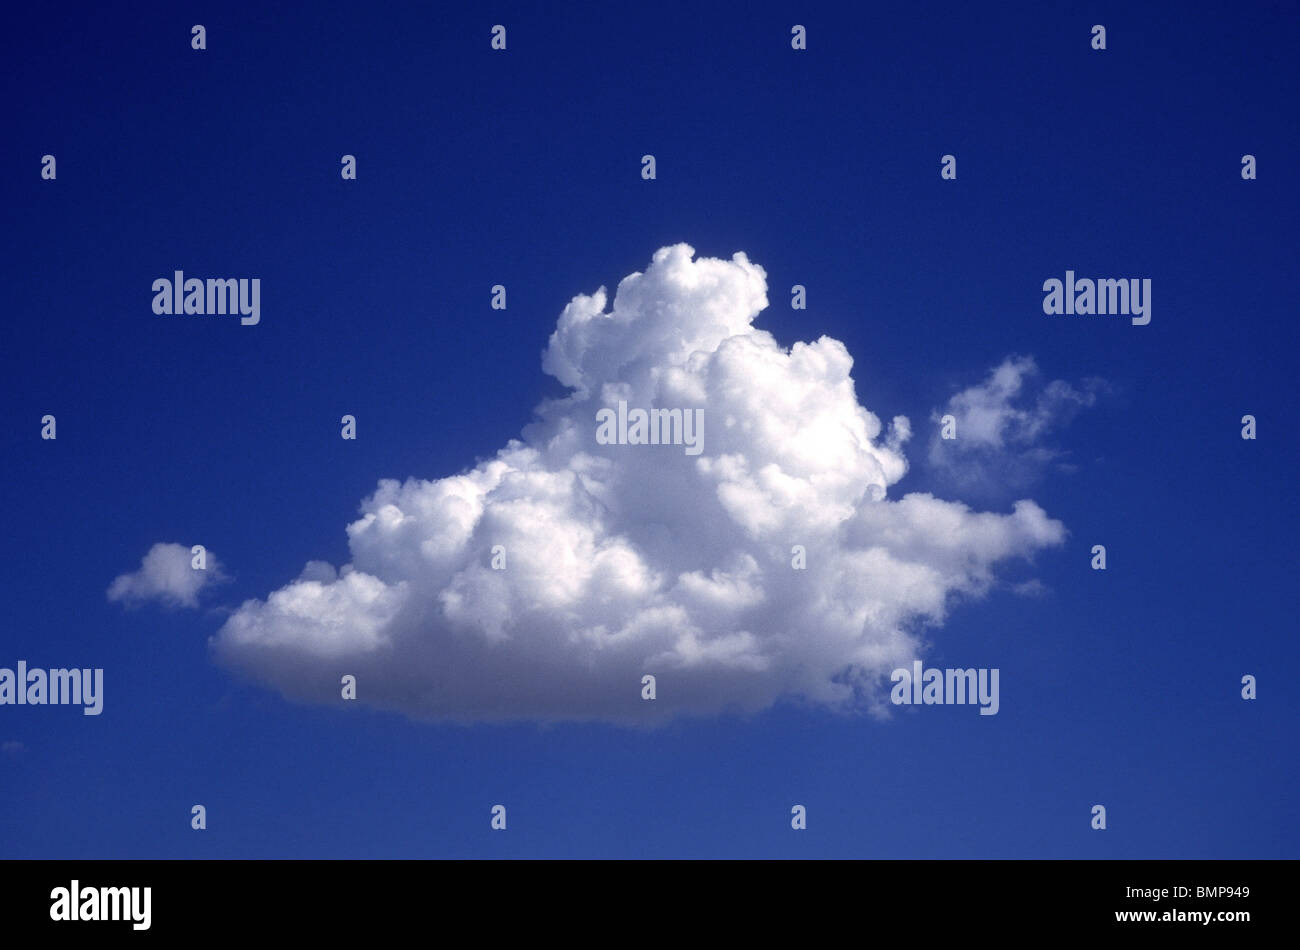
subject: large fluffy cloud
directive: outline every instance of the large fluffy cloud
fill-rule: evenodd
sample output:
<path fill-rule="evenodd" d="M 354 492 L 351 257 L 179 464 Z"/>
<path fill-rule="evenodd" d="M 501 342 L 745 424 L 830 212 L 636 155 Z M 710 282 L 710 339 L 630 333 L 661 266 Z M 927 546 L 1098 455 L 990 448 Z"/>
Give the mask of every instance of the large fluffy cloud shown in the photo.
<path fill-rule="evenodd" d="M 337 701 L 342 674 L 358 677 L 358 700 L 420 718 L 649 721 L 678 714 L 761 709 L 783 698 L 846 709 L 879 708 L 887 672 L 919 655 L 926 626 L 943 621 L 955 598 L 984 593 L 998 563 L 1063 541 L 1064 527 L 1028 500 L 999 515 L 917 493 L 892 501 L 887 489 L 904 476 L 908 420 L 896 416 L 888 427 L 857 402 L 845 345 L 827 337 L 785 349 L 752 321 L 767 305 L 765 272 L 745 257 L 695 260 L 693 248 L 682 244 L 658 250 L 647 270 L 621 280 L 611 307 L 604 288 L 565 307 L 543 357 L 543 368 L 573 391 L 537 408 L 535 421 L 490 460 L 450 478 L 383 480 L 347 529 L 352 561 L 340 569 L 311 561 L 298 580 L 236 610 L 211 642 L 218 659 L 300 700 Z M 692 457 L 679 445 L 605 445 L 597 442 L 596 412 L 623 401 L 634 407 L 703 410 L 703 453 Z M 641 700 L 641 676 L 657 676 L 657 700 Z M 796 544 L 806 552 L 806 570 L 791 566 Z M 492 551 L 504 548 L 505 570 L 494 569 Z"/>

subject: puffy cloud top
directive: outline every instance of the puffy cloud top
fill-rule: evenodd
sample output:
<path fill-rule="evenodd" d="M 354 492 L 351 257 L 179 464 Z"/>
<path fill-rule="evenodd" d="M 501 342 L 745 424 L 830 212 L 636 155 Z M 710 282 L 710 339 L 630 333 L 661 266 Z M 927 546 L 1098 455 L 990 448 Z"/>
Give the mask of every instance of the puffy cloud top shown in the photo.
<path fill-rule="evenodd" d="M 218 659 L 300 700 L 335 701 L 345 672 L 358 676 L 358 700 L 420 718 L 464 720 L 598 719 L 636 724 L 683 714 L 762 709 L 785 697 L 843 708 L 881 709 L 887 672 L 918 655 L 920 628 L 943 620 L 954 596 L 978 596 L 992 584 L 994 565 L 1063 541 L 1064 529 L 1031 501 L 1019 501 L 1011 514 L 978 513 L 959 503 L 916 494 L 890 501 L 887 489 L 905 475 L 908 420 L 896 416 L 888 427 L 857 402 L 845 345 L 827 337 L 786 349 L 752 323 L 767 303 L 765 272 L 745 256 L 695 259 L 692 247 L 680 244 L 658 250 L 646 271 L 622 279 L 610 309 L 605 289 L 573 298 L 561 315 L 543 356 L 543 368 L 573 391 L 536 408 L 536 420 L 491 459 L 457 475 L 436 479 L 382 480 L 347 530 L 352 561 L 339 570 L 315 560 L 289 585 L 240 607 L 211 641 Z M 703 453 L 689 456 L 680 445 L 600 444 L 596 412 L 623 401 L 629 408 L 702 410 Z M 641 700 L 641 676 L 657 676 L 657 700 Z"/>

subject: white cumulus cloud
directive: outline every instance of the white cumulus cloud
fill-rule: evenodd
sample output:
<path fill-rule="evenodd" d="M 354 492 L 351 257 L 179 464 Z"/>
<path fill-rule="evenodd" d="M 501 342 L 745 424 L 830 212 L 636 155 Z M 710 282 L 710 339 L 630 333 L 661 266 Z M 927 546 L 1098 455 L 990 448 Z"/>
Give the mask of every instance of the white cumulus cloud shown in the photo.
<path fill-rule="evenodd" d="M 537 407 L 534 421 L 489 460 L 449 478 L 382 480 L 347 529 L 352 562 L 339 568 L 311 561 L 297 580 L 236 610 L 210 642 L 217 660 L 300 701 L 338 701 L 341 675 L 356 675 L 358 701 L 424 719 L 654 721 L 677 715 L 759 710 L 783 699 L 845 709 L 884 709 L 888 672 L 920 655 L 926 626 L 942 623 L 956 598 L 979 596 L 993 584 L 995 565 L 1062 542 L 1065 528 L 1030 500 L 1017 501 L 1010 513 L 987 513 L 922 493 L 891 500 L 888 489 L 906 473 L 907 418 L 895 417 L 888 426 L 857 402 L 847 348 L 828 337 L 786 348 L 752 322 L 767 305 L 765 272 L 740 252 L 728 260 L 695 257 L 691 246 L 680 244 L 656 251 L 647 270 L 622 279 L 611 303 L 605 289 L 574 297 L 561 314 L 541 366 L 572 391 Z M 622 401 L 630 407 L 703 410 L 703 453 L 689 456 L 680 445 L 599 444 L 596 412 Z M 641 677 L 657 677 L 657 699 L 641 700 Z M 805 552 L 806 569 L 791 567 L 796 544 Z M 495 546 L 504 549 L 504 570 L 493 569 Z"/>
<path fill-rule="evenodd" d="M 177 543 L 159 543 L 153 545 L 143 558 L 137 571 L 117 576 L 107 590 L 107 600 L 131 603 L 138 603 L 152 600 L 170 606 L 197 607 L 199 592 L 207 586 L 226 579 L 219 562 L 212 552 L 206 552 L 206 569 L 197 569 L 192 566 L 193 556 L 190 547 Z"/>

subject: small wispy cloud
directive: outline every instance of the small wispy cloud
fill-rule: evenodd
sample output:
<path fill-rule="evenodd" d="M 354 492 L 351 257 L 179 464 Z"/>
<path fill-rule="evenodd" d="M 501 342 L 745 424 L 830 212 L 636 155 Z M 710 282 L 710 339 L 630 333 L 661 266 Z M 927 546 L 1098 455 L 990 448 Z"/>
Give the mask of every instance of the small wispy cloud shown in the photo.
<path fill-rule="evenodd" d="M 1092 377 L 1075 384 L 1059 379 L 1043 384 L 1035 360 L 1029 356 L 1009 356 L 990 370 L 984 381 L 958 392 L 932 414 L 934 430 L 927 455 L 931 466 L 947 482 L 961 489 L 1021 491 L 1033 484 L 1051 467 L 1070 471 L 1069 452 L 1050 443 L 1051 437 L 1069 424 L 1081 411 L 1094 405 L 1107 388 L 1105 381 Z M 944 438 L 944 418 L 948 417 L 955 438 Z"/>
<path fill-rule="evenodd" d="M 108 601 L 136 604 L 152 601 L 169 606 L 196 608 L 200 592 L 211 585 L 227 579 L 217 558 L 212 552 L 205 552 L 206 565 L 204 569 L 192 567 L 193 555 L 190 547 L 177 543 L 160 542 L 153 545 L 142 559 L 140 568 L 133 572 L 120 575 L 113 580 L 106 592 Z"/>

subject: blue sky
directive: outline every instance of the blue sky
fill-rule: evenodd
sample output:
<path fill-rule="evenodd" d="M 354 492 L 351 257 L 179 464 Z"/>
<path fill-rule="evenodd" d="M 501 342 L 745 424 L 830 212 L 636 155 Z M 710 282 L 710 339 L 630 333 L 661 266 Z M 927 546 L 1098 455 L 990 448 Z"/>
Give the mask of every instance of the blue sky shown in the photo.
<path fill-rule="evenodd" d="M 109 10 L 19 10 L 3 42 L 9 344 L 0 349 L 7 493 L 0 665 L 104 667 L 104 714 L 61 707 L 0 706 L 0 855 L 8 857 L 1296 857 L 1296 689 L 1294 361 L 1296 7 L 1261 5 L 917 5 L 879 10 L 832 4 L 493 7 L 489 10 L 304 5 L 288 13 L 143 6 L 127 21 Z M 784 346 L 831 336 L 852 354 L 857 401 L 881 418 L 910 417 L 909 469 L 889 498 L 920 491 L 1004 515 L 1024 496 L 1066 527 L 1065 542 L 996 568 L 1003 582 L 926 631 L 927 664 L 1001 669 L 999 715 L 957 706 L 899 710 L 888 720 L 789 700 L 753 714 L 688 716 L 649 731 L 606 723 L 432 724 L 364 706 L 298 704 L 213 662 L 209 642 L 235 607 L 290 584 L 309 560 L 350 561 L 346 528 L 381 478 L 445 478 L 492 456 L 565 387 L 542 371 L 541 353 L 569 299 L 645 269 L 657 249 L 680 242 L 724 261 L 740 250 L 766 270 L 769 305 L 754 322 Z M 1044 437 L 1059 459 L 1019 492 L 995 484 L 959 489 L 926 461 L 934 411 L 1011 355 L 1032 355 L 1045 381 L 1105 380 L 1096 402 Z M 206 544 L 232 575 L 192 610 L 108 602 L 104 590 L 159 541 Z M 262 322 L 153 315 L 150 284 L 173 272 L 262 279 Z M 1082 276 L 1152 278 L 1152 321 L 1043 315 L 1041 282 L 1070 268 Z M 507 804 L 510 830 L 493 834 L 487 809 Z M 492 24 L 508 26 L 507 52 L 487 48 Z M 809 50 L 790 50 L 790 24 L 807 25 Z M 360 420 L 355 443 L 338 438 L 343 412 Z M 39 180 L 40 155 L 57 157 L 57 181 Z M 1025 598 L 1008 586 L 1031 577 L 1047 592 Z M 43 414 L 58 416 L 58 440 L 38 438 Z M 343 153 L 357 155 L 358 180 L 339 179 Z M 808 807 L 808 830 L 790 831 L 793 803 Z M 189 49 L 194 22 L 208 27 L 208 50 Z M 1244 673 L 1259 677 L 1259 699 L 1239 698 Z M 1092 24 L 1107 25 L 1108 49 L 1089 49 Z M 1109 551 L 1104 574 L 1087 566 L 1094 543 Z M 193 803 L 208 807 L 208 830 L 190 830 Z M 495 283 L 508 286 L 508 310 L 488 308 Z M 788 306 L 793 283 L 808 287 L 808 310 Z M 939 180 L 944 153 L 957 156 L 958 180 Z M 1258 440 L 1239 438 L 1242 414 L 1257 416 Z M 1088 827 L 1094 803 L 1107 805 L 1107 831 Z M 1245 153 L 1258 156 L 1259 180 L 1240 179 Z M 657 180 L 640 180 L 642 154 L 657 156 Z"/>

